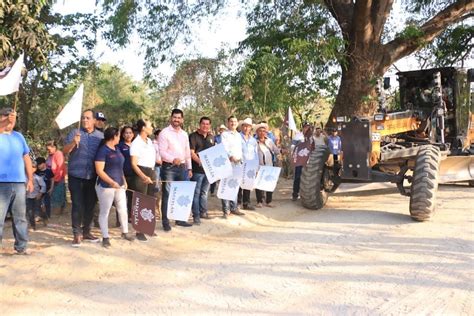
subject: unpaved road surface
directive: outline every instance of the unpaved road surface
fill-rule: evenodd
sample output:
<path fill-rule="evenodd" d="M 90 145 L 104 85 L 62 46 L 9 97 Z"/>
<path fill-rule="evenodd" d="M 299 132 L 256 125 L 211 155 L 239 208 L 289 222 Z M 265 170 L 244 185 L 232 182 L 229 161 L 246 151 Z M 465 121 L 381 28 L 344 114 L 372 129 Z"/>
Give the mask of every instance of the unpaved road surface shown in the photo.
<path fill-rule="evenodd" d="M 157 229 L 158 237 L 145 244 L 136 242 L 132 243 L 119 239 L 119 229 L 112 228 L 112 248 L 105 250 L 98 244 L 85 244 L 79 249 L 70 248 L 69 215 L 55 216 L 50 226 L 31 233 L 30 256 L 12 256 L 11 228 L 7 228 L 0 258 L 0 307 L 2 315 L 27 314 L 150 314 L 199 315 L 246 314 L 259 315 L 350 314 L 473 315 L 474 188 L 463 186 L 441 186 L 438 198 L 438 211 L 431 222 L 415 223 L 408 217 L 408 198 L 400 196 L 391 186 L 376 189 L 372 187 L 346 188 L 331 197 L 325 209 L 318 211 L 310 211 L 289 200 L 290 181 L 281 180 L 274 209 L 264 208 L 241 217 L 220 218 L 219 201 L 211 197 L 213 219 L 204 222 L 201 226 L 189 228 L 174 227 L 170 234 Z"/>

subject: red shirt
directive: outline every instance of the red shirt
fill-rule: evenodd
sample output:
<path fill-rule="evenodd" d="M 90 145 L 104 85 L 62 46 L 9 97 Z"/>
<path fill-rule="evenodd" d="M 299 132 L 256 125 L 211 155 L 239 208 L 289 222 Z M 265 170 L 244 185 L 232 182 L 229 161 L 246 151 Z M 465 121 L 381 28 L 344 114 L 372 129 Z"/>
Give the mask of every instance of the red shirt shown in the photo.
<path fill-rule="evenodd" d="M 64 156 L 62 152 L 62 151 L 57 150 L 54 154 L 49 155 L 48 159 L 47 160 L 47 167 L 50 168 L 54 175 L 54 182 L 60 182 L 64 180 L 66 173 L 66 166 Z"/>

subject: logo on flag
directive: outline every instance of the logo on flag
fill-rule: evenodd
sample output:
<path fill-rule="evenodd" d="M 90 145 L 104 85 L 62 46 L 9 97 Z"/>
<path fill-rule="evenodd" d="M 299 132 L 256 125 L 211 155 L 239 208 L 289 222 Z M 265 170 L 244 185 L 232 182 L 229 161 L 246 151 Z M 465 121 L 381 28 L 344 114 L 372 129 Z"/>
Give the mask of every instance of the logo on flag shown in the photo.
<path fill-rule="evenodd" d="M 292 156 L 292 161 L 295 167 L 296 166 L 305 166 L 307 163 L 310 154 L 312 149 L 312 145 L 310 141 L 306 141 L 298 144 L 294 149 Z"/>
<path fill-rule="evenodd" d="M 191 211 L 193 198 L 196 185 L 196 182 L 188 181 L 177 181 L 175 182 L 171 182 L 170 187 L 168 203 L 168 218 L 176 220 L 184 221 L 188 221 Z"/>
<path fill-rule="evenodd" d="M 217 193 L 217 197 L 225 200 L 236 201 L 237 199 L 239 188 L 241 184 L 243 176 L 243 166 L 239 164 L 232 167 L 232 176 L 227 178 L 221 179 Z"/>
<path fill-rule="evenodd" d="M 209 183 L 213 183 L 221 179 L 232 176 L 232 165 L 229 159 L 228 159 L 226 151 L 223 144 L 219 144 L 209 148 L 198 153 L 204 170 Z"/>
<path fill-rule="evenodd" d="M 154 232 L 156 223 L 155 210 L 156 199 L 154 197 L 143 194 L 139 192 L 134 191 L 132 198 L 132 225 L 135 230 L 139 232 L 144 233 L 151 236 Z"/>
<path fill-rule="evenodd" d="M 254 186 L 255 179 L 259 165 L 259 164 L 258 160 L 254 159 L 256 160 L 245 161 L 242 166 L 243 167 L 242 176 L 243 174 L 242 181 L 240 187 L 243 189 L 247 190 L 251 190 L 255 187 Z"/>
<path fill-rule="evenodd" d="M 260 166 L 255 182 L 255 188 L 264 191 L 268 192 L 272 192 L 275 190 L 279 177 L 281 169 L 280 167 L 266 166 Z"/>

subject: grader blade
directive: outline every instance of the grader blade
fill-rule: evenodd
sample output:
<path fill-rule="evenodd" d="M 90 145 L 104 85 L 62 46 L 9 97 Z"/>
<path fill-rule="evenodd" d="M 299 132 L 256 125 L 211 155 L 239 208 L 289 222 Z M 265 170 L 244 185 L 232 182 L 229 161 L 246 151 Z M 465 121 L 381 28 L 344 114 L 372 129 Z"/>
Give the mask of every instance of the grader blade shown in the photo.
<path fill-rule="evenodd" d="M 474 156 L 449 156 L 441 161 L 439 183 L 448 183 L 457 182 L 470 181 L 474 180 Z"/>

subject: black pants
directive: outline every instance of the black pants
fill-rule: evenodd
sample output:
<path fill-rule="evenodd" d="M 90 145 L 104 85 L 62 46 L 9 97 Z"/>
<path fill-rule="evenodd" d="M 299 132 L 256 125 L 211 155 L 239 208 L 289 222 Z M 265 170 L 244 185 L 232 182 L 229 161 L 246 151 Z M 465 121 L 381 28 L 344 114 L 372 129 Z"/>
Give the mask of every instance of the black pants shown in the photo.
<path fill-rule="evenodd" d="M 238 203 L 239 205 L 243 205 L 244 208 L 250 205 L 250 190 L 241 189 L 240 187 L 238 194 Z"/>
<path fill-rule="evenodd" d="M 257 203 L 263 203 L 264 201 L 264 194 L 265 196 L 265 202 L 266 204 L 270 204 L 272 201 L 272 196 L 273 192 L 268 192 L 256 189 L 256 195 Z"/>
<path fill-rule="evenodd" d="M 97 198 L 95 188 L 96 179 L 83 179 L 70 176 L 68 178 L 68 186 L 70 191 L 72 203 L 71 215 L 73 234 L 76 235 L 81 233 L 86 234 L 90 232 L 90 228 L 93 217 L 94 208 Z"/>
<path fill-rule="evenodd" d="M 294 177 L 293 188 L 293 192 L 292 194 L 293 198 L 298 198 L 300 189 L 300 183 L 303 166 L 296 166 L 294 170 Z"/>
<path fill-rule="evenodd" d="M 128 175 L 130 176 L 125 176 L 128 188 L 131 189 L 126 191 L 127 203 L 128 218 L 130 222 L 131 216 L 132 204 L 131 206 L 133 193 L 132 191 L 134 186 L 133 183 L 135 180 L 135 176 L 133 175 Z"/>

